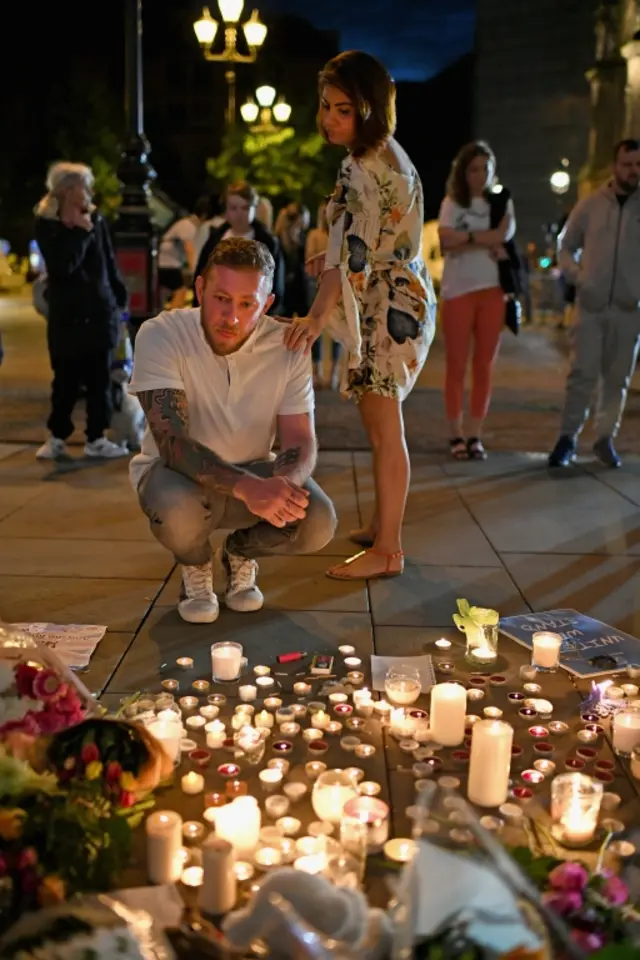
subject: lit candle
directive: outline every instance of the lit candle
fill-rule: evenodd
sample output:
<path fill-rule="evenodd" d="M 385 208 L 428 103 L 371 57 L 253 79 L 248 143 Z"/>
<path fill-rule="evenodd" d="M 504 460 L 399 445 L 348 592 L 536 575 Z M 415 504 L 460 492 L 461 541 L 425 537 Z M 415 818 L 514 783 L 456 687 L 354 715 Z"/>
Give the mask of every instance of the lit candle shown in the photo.
<path fill-rule="evenodd" d="M 368 853 L 380 852 L 387 841 L 389 833 L 389 806 L 381 800 L 362 795 L 351 800 L 345 805 L 344 814 L 346 818 L 354 818 L 367 826 L 367 847 Z"/>
<path fill-rule="evenodd" d="M 202 886 L 204 869 L 200 866 L 194 865 L 183 869 L 181 876 L 181 882 L 186 886 L 194 888 Z"/>
<path fill-rule="evenodd" d="M 257 665 L 253 667 L 253 671 L 256 677 L 265 676 L 269 675 L 271 672 L 271 668 L 266 665 Z"/>
<path fill-rule="evenodd" d="M 215 916 L 219 916 L 232 910 L 235 905 L 237 897 L 237 885 L 238 875 L 236 869 L 238 865 L 234 863 L 235 859 L 232 845 L 227 841 L 211 833 L 202 847 L 203 880 L 199 895 L 199 906 L 204 913 Z"/>
<path fill-rule="evenodd" d="M 297 736 L 300 732 L 300 725 L 295 722 L 285 722 L 280 725 L 280 732 L 283 736 L 291 738 Z"/>
<path fill-rule="evenodd" d="M 385 681 L 385 693 L 392 704 L 401 705 L 409 705 L 414 703 L 419 697 L 421 690 L 421 684 L 419 679 L 411 677 L 393 677 Z"/>
<path fill-rule="evenodd" d="M 481 720 L 473 725 L 472 732 L 468 787 L 468 797 L 471 802 L 483 807 L 498 807 L 507 800 L 514 728 L 507 723 L 497 720 Z"/>
<path fill-rule="evenodd" d="M 183 824 L 182 831 L 184 840 L 192 844 L 200 842 L 204 836 L 205 832 L 205 828 L 203 824 L 197 821 L 188 821 Z"/>
<path fill-rule="evenodd" d="M 225 724 L 219 720 L 214 720 L 206 724 L 205 729 L 207 747 L 214 749 L 219 749 L 221 748 L 226 735 Z"/>
<path fill-rule="evenodd" d="M 634 749 L 640 742 L 640 710 L 634 708 L 623 710 L 614 715 L 612 724 L 613 742 L 613 747 L 616 754 L 625 757 L 630 757 Z"/>
<path fill-rule="evenodd" d="M 215 680 L 222 681 L 233 681 L 238 677 L 241 667 L 243 650 L 241 645 L 237 643 L 228 641 L 215 643 L 211 647 L 212 675 Z"/>
<path fill-rule="evenodd" d="M 181 788 L 184 794 L 195 795 L 201 793 L 204 789 L 204 777 L 192 770 L 181 778 Z"/>
<path fill-rule="evenodd" d="M 244 882 L 250 880 L 254 875 L 255 871 L 252 865 L 245 861 L 237 861 L 234 865 L 234 872 L 238 882 Z"/>
<path fill-rule="evenodd" d="M 333 704 L 346 703 L 348 699 L 348 695 L 344 693 L 339 692 L 329 694 L 329 701 Z"/>
<path fill-rule="evenodd" d="M 375 702 L 374 709 L 378 717 L 383 725 L 389 722 L 393 707 L 385 700 L 383 699 Z"/>
<path fill-rule="evenodd" d="M 259 728 L 271 729 L 274 725 L 274 716 L 265 709 L 262 710 L 254 716 L 255 725 Z"/>
<path fill-rule="evenodd" d="M 256 684 L 260 689 L 262 693 L 269 690 L 275 686 L 275 681 L 273 677 L 269 676 L 260 676 L 256 678 Z"/>
<path fill-rule="evenodd" d="M 259 778 L 262 788 L 266 791 L 271 792 L 281 785 L 283 779 L 283 775 L 281 771 L 275 768 L 267 768 L 259 771 Z"/>
<path fill-rule="evenodd" d="M 277 710 L 282 704 L 282 700 L 275 696 L 271 696 L 264 699 L 264 705 L 268 710 Z"/>
<path fill-rule="evenodd" d="M 198 715 L 188 717 L 186 720 L 186 725 L 189 729 L 193 730 L 202 729 L 206 725 L 207 721 L 205 717 L 198 714 Z"/>
<path fill-rule="evenodd" d="M 315 813 L 319 819 L 328 821 L 335 824 L 339 823 L 343 815 L 345 804 L 350 800 L 358 796 L 358 790 L 355 780 L 344 775 L 344 770 L 328 771 L 316 781 L 312 794 L 312 805 Z"/>
<path fill-rule="evenodd" d="M 452 683 L 444 682 L 435 685 L 431 692 L 431 714 L 430 723 L 431 733 L 435 741 L 446 746 L 455 746 L 461 744 L 464 738 L 466 707 L 466 691 L 461 685 Z"/>
<path fill-rule="evenodd" d="M 387 858 L 396 862 L 404 863 L 410 861 L 417 849 L 417 845 L 414 840 L 401 838 L 395 838 L 384 843 L 384 853 Z"/>
<path fill-rule="evenodd" d="M 198 698 L 192 695 L 188 695 L 183 697 L 178 701 L 181 708 L 186 711 L 190 711 L 195 710 L 198 706 L 199 702 Z"/>
<path fill-rule="evenodd" d="M 435 646 L 440 649 L 449 649 L 452 645 L 451 641 L 445 638 L 441 638 L 435 642 Z"/>
<path fill-rule="evenodd" d="M 289 799 L 285 796 L 277 794 L 266 798 L 264 804 L 267 815 L 273 819 L 277 820 L 285 816 L 289 809 L 290 805 Z"/>
<path fill-rule="evenodd" d="M 182 669 L 187 670 L 192 669 L 194 662 L 192 658 L 188 657 L 181 657 L 176 660 L 176 665 Z"/>
<path fill-rule="evenodd" d="M 241 795 L 225 806 L 211 809 L 205 813 L 215 813 L 215 821 L 216 835 L 231 843 L 238 858 L 250 857 L 258 844 L 261 824 L 261 815 L 258 803 L 255 798 Z"/>
<path fill-rule="evenodd" d="M 257 698 L 257 686 L 249 684 L 239 686 L 238 691 L 241 700 L 245 702 L 251 702 Z"/>
<path fill-rule="evenodd" d="M 539 670 L 554 672 L 557 667 L 559 660 L 560 649 L 562 644 L 562 637 L 558 634 L 545 631 L 532 633 L 532 664 Z"/>
<path fill-rule="evenodd" d="M 281 864 L 282 860 L 282 855 L 280 849 L 273 847 L 265 846 L 260 848 L 255 852 L 254 861 L 257 867 L 264 869 L 268 869 Z"/>
<path fill-rule="evenodd" d="M 411 738 L 418 723 L 418 721 L 413 717 L 403 707 L 392 710 L 390 722 L 390 731 L 391 735 L 399 739 Z"/>
<path fill-rule="evenodd" d="M 208 721 L 213 720 L 217 718 L 219 714 L 219 707 L 214 705 L 209 704 L 199 707 L 199 714 Z"/>
<path fill-rule="evenodd" d="M 305 773 L 309 779 L 313 782 L 323 773 L 327 770 L 327 765 L 321 761 L 311 761 L 305 764 Z"/>
<path fill-rule="evenodd" d="M 301 681 L 293 684 L 293 690 L 296 695 L 302 697 L 310 695 L 312 691 L 311 685 Z"/>
<path fill-rule="evenodd" d="M 321 730 L 325 728 L 330 721 L 329 715 L 323 710 L 319 710 L 312 715 L 311 720 L 312 727 Z"/>
<path fill-rule="evenodd" d="M 160 744 L 171 761 L 175 763 L 178 758 L 180 750 L 180 744 L 183 734 L 183 729 L 178 717 L 175 721 L 169 720 L 156 720 L 152 722 L 147 726 L 147 730 Z"/>
<path fill-rule="evenodd" d="M 320 874 L 325 868 L 327 859 L 325 854 L 312 854 L 299 857 L 294 861 L 293 866 L 295 870 L 313 875 Z"/>
<path fill-rule="evenodd" d="M 147 856 L 147 870 L 150 881 L 155 884 L 175 883 L 181 877 L 182 867 L 181 851 L 182 847 L 182 818 L 173 811 L 156 811 L 147 818 L 145 825 Z"/>

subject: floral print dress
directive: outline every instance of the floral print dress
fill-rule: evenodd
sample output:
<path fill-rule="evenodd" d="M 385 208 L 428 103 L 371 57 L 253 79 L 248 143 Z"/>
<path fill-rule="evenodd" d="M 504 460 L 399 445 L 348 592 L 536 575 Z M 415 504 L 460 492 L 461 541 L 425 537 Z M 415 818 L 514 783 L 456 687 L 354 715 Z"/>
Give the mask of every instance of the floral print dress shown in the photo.
<path fill-rule="evenodd" d="M 368 392 L 403 401 L 408 396 L 426 359 L 435 331 L 436 300 L 431 279 L 421 255 L 421 240 L 423 224 L 423 193 L 419 177 L 412 165 L 408 174 L 396 171 L 377 153 L 358 159 L 348 156 L 342 164 L 335 191 L 327 209 L 330 230 L 325 269 L 339 268 L 342 276 L 342 297 L 328 322 L 330 333 L 348 350 L 348 367 L 343 378 L 342 392 L 358 401 Z"/>

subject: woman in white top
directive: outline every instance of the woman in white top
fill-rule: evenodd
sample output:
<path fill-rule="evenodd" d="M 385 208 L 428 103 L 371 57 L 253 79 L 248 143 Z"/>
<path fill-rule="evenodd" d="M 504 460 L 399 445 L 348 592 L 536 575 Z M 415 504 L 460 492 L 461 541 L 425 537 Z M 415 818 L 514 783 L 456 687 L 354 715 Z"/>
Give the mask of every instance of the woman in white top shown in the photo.
<path fill-rule="evenodd" d="M 496 229 L 490 229 L 489 189 L 495 181 L 495 158 L 487 143 L 476 141 L 465 145 L 455 158 L 447 185 L 447 194 L 442 203 L 439 216 L 439 232 L 442 251 L 445 259 L 441 288 L 441 314 L 446 356 L 445 403 L 449 423 L 451 455 L 456 459 L 487 459 L 481 436 L 491 397 L 492 373 L 505 320 L 505 297 L 499 281 L 498 260 L 506 258 L 504 243 L 514 237 L 515 217 L 512 201 L 508 201 L 506 215 Z M 463 421 L 464 388 L 468 356 L 473 342 L 472 371 L 468 439 L 464 440 Z"/>

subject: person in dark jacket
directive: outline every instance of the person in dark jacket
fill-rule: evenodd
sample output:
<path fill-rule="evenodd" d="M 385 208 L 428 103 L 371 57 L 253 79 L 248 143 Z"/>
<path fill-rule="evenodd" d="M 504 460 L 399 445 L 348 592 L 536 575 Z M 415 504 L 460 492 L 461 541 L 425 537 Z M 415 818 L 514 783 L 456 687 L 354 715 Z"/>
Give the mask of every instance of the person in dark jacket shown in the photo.
<path fill-rule="evenodd" d="M 117 346 L 121 313 L 127 304 L 127 291 L 116 265 L 111 240 L 106 223 L 92 204 L 93 178 L 91 170 L 84 165 L 60 162 L 52 165 L 47 178 L 48 192 L 36 207 L 35 236 L 46 265 L 48 310 L 47 339 L 53 375 L 50 416 L 47 425 L 51 435 L 35 454 L 38 459 L 56 459 L 66 455 L 66 441 L 74 429 L 72 414 L 81 387 L 85 386 L 87 414 L 85 457 L 112 458 L 127 455 L 127 449 L 111 442 L 104 435 L 111 418 L 111 390 L 110 373 L 111 351 Z"/>
<path fill-rule="evenodd" d="M 276 265 L 272 291 L 275 297 L 273 304 L 268 313 L 274 315 L 284 313 L 285 269 L 279 241 L 255 216 L 258 196 L 254 188 L 243 180 L 228 186 L 225 195 L 225 222 L 217 227 L 212 227 L 208 238 L 201 250 L 194 277 L 193 305 L 198 307 L 199 303 L 194 282 L 202 272 L 212 252 L 220 241 L 229 237 L 237 237 L 255 240 L 264 244 L 272 255 Z"/>

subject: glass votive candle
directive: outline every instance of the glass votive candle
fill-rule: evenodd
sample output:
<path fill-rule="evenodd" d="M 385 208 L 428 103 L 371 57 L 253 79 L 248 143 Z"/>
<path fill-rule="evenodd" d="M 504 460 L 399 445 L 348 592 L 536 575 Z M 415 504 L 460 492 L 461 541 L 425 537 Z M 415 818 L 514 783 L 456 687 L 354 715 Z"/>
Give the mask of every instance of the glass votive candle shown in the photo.
<path fill-rule="evenodd" d="M 258 690 L 257 685 L 248 684 L 238 686 L 238 693 L 241 700 L 246 703 L 253 701 L 257 698 Z"/>
<path fill-rule="evenodd" d="M 389 668 L 385 678 L 385 694 L 390 702 L 398 706 L 407 706 L 415 702 L 420 695 L 422 687 L 419 670 L 408 663 Z"/>
<path fill-rule="evenodd" d="M 184 868 L 180 877 L 182 885 L 192 888 L 200 887 L 202 885 L 204 876 L 203 866 L 194 865 Z"/>
<path fill-rule="evenodd" d="M 349 671 L 347 674 L 347 679 L 349 683 L 356 686 L 364 682 L 364 673 L 357 671 Z"/>
<path fill-rule="evenodd" d="M 581 773 L 566 773 L 554 778 L 551 784 L 551 816 L 554 823 L 552 832 L 564 845 L 579 847 L 588 844 L 593 840 L 597 826 L 603 792 L 603 784 Z"/>
<path fill-rule="evenodd" d="M 188 670 L 193 669 L 194 662 L 192 658 L 184 656 L 176 659 L 176 665 L 180 668 L 184 670 Z"/>
<path fill-rule="evenodd" d="M 532 639 L 532 664 L 538 671 L 547 672 L 555 672 L 559 665 L 562 642 L 562 638 L 559 634 L 546 631 L 533 632 Z"/>
<path fill-rule="evenodd" d="M 240 768 L 237 764 L 231 763 L 227 763 L 221 765 L 217 768 L 219 775 L 225 779 L 237 779 L 240 773 Z"/>
<path fill-rule="evenodd" d="M 292 721 L 291 721 L 280 724 L 280 732 L 283 736 L 287 737 L 292 738 L 296 737 L 300 732 L 301 728 L 299 724 Z"/>
<path fill-rule="evenodd" d="M 350 716 L 353 712 L 353 705 L 346 703 L 338 703 L 332 708 L 335 714 L 341 717 L 346 717 Z"/>
<path fill-rule="evenodd" d="M 310 695 L 312 691 L 312 686 L 306 682 L 301 681 L 294 683 L 293 688 L 294 693 L 298 696 L 304 697 Z"/>
<path fill-rule="evenodd" d="M 267 710 L 272 711 L 276 710 L 282 706 L 282 700 L 275 696 L 269 696 L 264 699 L 264 706 Z"/>
<path fill-rule="evenodd" d="M 277 757 L 269 759 L 266 767 L 280 770 L 285 778 L 289 772 L 290 768 L 290 761 L 282 757 Z"/>
<path fill-rule="evenodd" d="M 503 715 L 503 711 L 499 708 L 494 706 L 488 706 L 483 709 L 483 714 L 485 718 L 490 719 L 496 720 L 500 719 Z"/>
<path fill-rule="evenodd" d="M 640 709 L 636 708 L 626 707 L 614 715 L 612 721 L 612 743 L 614 751 L 617 755 L 627 758 L 631 756 L 634 748 L 640 744 Z"/>
<path fill-rule="evenodd" d="M 295 716 L 294 712 L 292 708 L 287 706 L 283 706 L 278 708 L 275 715 L 276 722 L 279 724 L 286 722 L 290 722 L 295 720 Z"/>
<path fill-rule="evenodd" d="M 185 711 L 192 711 L 198 708 L 199 702 L 198 697 L 191 695 L 186 695 L 188 696 L 181 697 L 178 702 L 181 709 Z"/>
<path fill-rule="evenodd" d="M 223 745 L 226 735 L 226 731 L 225 724 L 221 721 L 216 719 L 205 724 L 205 729 L 207 747 L 214 749 L 220 749 Z"/>
<path fill-rule="evenodd" d="M 276 754 L 281 755 L 285 755 L 291 753 L 293 749 L 293 745 L 290 741 L 286 740 L 277 740 L 272 745 L 272 749 Z"/>
<path fill-rule="evenodd" d="M 310 781 L 315 782 L 320 775 L 326 771 L 327 765 L 321 761 L 310 761 L 305 764 L 305 774 Z"/>
<path fill-rule="evenodd" d="M 283 775 L 281 771 L 277 769 L 267 767 L 258 773 L 259 778 L 262 789 L 266 792 L 272 792 L 281 786 L 283 779 Z"/>
<path fill-rule="evenodd" d="M 323 730 L 330 721 L 329 713 L 322 709 L 312 713 L 311 720 L 311 727 L 316 729 Z"/>
<path fill-rule="evenodd" d="M 298 722 L 307 715 L 308 710 L 306 705 L 302 703 L 296 703 L 291 705 L 291 709 L 294 713 L 294 717 Z"/>
<path fill-rule="evenodd" d="M 277 820 L 286 815 L 290 806 L 290 800 L 285 796 L 280 794 L 276 794 L 265 798 L 264 804 L 265 810 L 268 816 L 273 820 Z"/>
<path fill-rule="evenodd" d="M 377 717 L 383 726 L 388 725 L 393 709 L 392 705 L 383 699 L 374 702 L 374 711 Z"/>
<path fill-rule="evenodd" d="M 211 751 L 201 748 L 197 748 L 190 751 L 188 755 L 191 762 L 200 768 L 204 768 L 207 767 L 211 759 Z"/>
<path fill-rule="evenodd" d="M 533 764 L 534 769 L 543 774 L 545 778 L 555 773 L 556 765 L 554 761 L 546 759 L 536 759 Z"/>
<path fill-rule="evenodd" d="M 203 717 L 208 721 L 216 719 L 219 715 L 219 707 L 211 704 L 207 704 L 199 707 L 199 714 Z"/>

